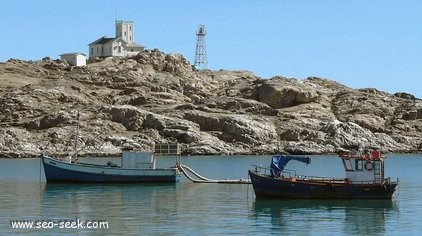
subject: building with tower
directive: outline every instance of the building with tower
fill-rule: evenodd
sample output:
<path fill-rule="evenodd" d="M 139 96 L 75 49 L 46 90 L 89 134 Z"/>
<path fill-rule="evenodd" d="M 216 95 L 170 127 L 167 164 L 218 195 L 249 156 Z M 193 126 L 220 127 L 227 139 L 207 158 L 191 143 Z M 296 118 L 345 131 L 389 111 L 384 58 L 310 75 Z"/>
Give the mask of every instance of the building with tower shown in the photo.
<path fill-rule="evenodd" d="M 135 56 L 140 52 L 144 50 L 144 46 L 140 45 L 135 42 L 134 25 L 134 21 L 126 21 L 120 20 L 115 22 L 115 37 L 113 38 L 108 37 L 104 36 L 100 38 L 89 44 L 89 58 L 97 58 L 112 57 L 116 56 L 120 57 Z"/>

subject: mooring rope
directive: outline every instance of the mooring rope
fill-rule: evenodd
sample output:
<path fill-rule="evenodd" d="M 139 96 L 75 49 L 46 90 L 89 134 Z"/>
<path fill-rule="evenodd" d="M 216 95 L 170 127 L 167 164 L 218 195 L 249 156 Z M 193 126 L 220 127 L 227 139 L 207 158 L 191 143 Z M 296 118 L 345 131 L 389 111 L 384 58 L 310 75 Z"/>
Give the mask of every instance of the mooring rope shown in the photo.
<path fill-rule="evenodd" d="M 234 184 L 250 184 L 250 181 L 248 180 L 243 179 L 233 180 L 214 180 L 207 178 L 204 177 L 200 175 L 189 167 L 185 165 L 177 165 L 178 169 L 191 181 L 195 183 L 224 183 L 229 184 L 227 183 Z M 188 171 L 199 179 L 195 179 L 190 176 L 186 171 L 187 169 Z"/>
<path fill-rule="evenodd" d="M 191 172 L 191 173 L 197 177 L 202 180 L 209 181 L 214 181 L 214 180 L 206 178 L 200 175 L 192 169 L 189 167 L 185 165 L 181 165 L 181 167 L 186 169 Z M 183 170 L 182 172 L 184 172 Z"/>

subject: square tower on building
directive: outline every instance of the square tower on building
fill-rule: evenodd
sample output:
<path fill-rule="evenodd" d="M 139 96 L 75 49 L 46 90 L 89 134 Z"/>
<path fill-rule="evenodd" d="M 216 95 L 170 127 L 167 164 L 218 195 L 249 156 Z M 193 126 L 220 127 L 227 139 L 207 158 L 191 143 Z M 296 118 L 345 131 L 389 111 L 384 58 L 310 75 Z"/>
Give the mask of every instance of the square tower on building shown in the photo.
<path fill-rule="evenodd" d="M 134 25 L 133 21 L 128 21 L 118 20 L 120 21 L 116 21 L 116 38 L 122 38 L 125 42 L 129 44 L 133 44 L 135 42 L 134 35 Z"/>

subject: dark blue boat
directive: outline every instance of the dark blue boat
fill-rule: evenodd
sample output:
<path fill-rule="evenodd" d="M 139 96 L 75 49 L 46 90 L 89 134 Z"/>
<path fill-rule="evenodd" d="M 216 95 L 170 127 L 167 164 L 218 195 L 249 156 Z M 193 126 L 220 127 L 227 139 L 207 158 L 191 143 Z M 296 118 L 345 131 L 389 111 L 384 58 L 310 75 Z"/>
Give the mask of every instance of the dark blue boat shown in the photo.
<path fill-rule="evenodd" d="M 379 151 L 374 151 L 369 154 L 358 153 L 357 155 L 343 154 L 339 156 L 342 160 L 346 174 L 346 178 L 337 178 L 311 177 L 296 175 L 296 171 L 287 171 L 284 168 L 290 160 L 294 160 L 309 164 L 311 159 L 307 157 L 280 155 L 276 155 L 272 157 L 272 161 L 269 169 L 256 166 L 254 170 L 249 170 L 251 181 L 257 198 L 281 198 L 304 199 L 391 199 L 399 181 L 391 181 L 390 178 L 384 178 L 384 158 Z"/>

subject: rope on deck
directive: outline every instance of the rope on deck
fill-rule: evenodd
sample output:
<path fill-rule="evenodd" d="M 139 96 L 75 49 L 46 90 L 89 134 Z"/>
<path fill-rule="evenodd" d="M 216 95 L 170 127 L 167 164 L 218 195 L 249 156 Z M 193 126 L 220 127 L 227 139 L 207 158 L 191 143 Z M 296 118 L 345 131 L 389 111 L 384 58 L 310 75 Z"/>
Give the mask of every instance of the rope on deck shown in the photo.
<path fill-rule="evenodd" d="M 200 175 L 189 167 L 185 165 L 180 165 L 180 163 L 177 167 L 179 170 L 181 172 L 191 181 L 195 183 L 215 183 L 234 184 L 248 184 L 252 183 L 248 180 L 243 179 L 233 180 L 214 180 L 207 178 L 204 177 Z M 193 178 L 187 173 L 189 172 L 197 178 L 199 179 L 197 179 Z"/>

